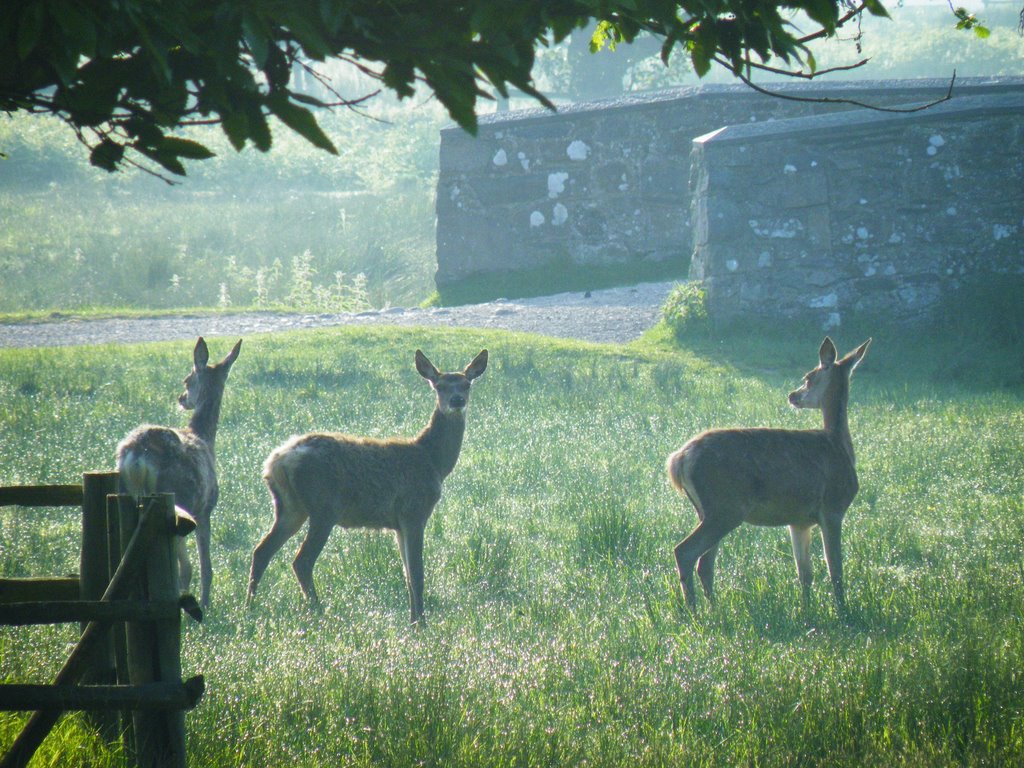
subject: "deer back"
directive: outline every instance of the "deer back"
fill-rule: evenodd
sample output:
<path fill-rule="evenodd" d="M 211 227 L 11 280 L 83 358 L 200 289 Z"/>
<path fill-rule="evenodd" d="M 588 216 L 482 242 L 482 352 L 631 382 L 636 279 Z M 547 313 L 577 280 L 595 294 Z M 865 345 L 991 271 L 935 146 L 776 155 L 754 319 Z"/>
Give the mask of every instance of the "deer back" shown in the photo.
<path fill-rule="evenodd" d="M 197 517 L 207 515 L 217 501 L 218 491 L 213 453 L 209 445 L 189 429 L 175 429 L 159 426 L 143 425 L 131 432 L 117 447 L 117 465 L 120 472 L 124 491 L 136 496 L 158 493 L 174 493 L 176 504 Z"/>
<path fill-rule="evenodd" d="M 298 501 L 310 516 L 327 515 L 334 524 L 341 526 L 398 529 L 401 521 L 412 515 L 426 519 L 440 497 L 443 477 L 437 470 L 428 451 L 414 440 L 402 439 L 379 440 L 336 433 L 311 433 L 293 438 L 272 453 L 265 464 L 264 477 L 272 487 Z"/>
<path fill-rule="evenodd" d="M 844 512 L 858 491 L 856 471 L 847 454 L 831 435 L 822 430 L 788 430 L 763 428 L 715 430 L 698 435 L 669 458 L 669 474 L 676 488 L 685 491 L 704 513 L 759 525 L 803 525 L 817 522 L 823 511 Z"/>

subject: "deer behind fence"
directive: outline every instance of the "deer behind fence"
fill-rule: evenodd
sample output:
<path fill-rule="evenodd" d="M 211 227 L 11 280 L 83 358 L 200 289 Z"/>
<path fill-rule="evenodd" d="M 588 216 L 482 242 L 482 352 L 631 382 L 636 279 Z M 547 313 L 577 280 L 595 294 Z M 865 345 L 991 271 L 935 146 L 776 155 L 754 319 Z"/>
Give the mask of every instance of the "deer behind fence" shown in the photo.
<path fill-rule="evenodd" d="M 229 372 L 238 355 L 242 341 L 238 341 L 221 362 L 209 366 L 209 349 L 203 338 L 199 336 L 193 352 L 194 367 L 184 381 L 185 389 L 178 399 L 181 408 L 193 411 L 188 426 L 182 429 L 144 424 L 131 432 L 117 445 L 116 460 L 125 492 L 137 497 L 160 492 L 174 494 L 176 505 L 194 517 L 197 525 L 195 532 L 200 570 L 201 606 L 209 606 L 212 578 L 210 518 L 219 493 L 214 460 L 215 441 L 224 390 Z M 191 581 L 192 569 L 184 541 L 179 538 L 178 551 L 180 588 L 185 592 Z"/>

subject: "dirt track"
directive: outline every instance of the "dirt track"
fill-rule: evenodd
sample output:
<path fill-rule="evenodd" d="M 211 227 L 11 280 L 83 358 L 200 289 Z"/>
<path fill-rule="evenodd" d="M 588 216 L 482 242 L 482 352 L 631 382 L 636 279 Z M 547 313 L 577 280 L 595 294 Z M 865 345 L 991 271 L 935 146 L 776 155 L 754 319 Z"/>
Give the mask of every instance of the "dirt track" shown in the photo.
<path fill-rule="evenodd" d="M 159 341 L 192 338 L 199 336 L 245 336 L 265 332 L 346 325 L 446 326 L 502 329 L 599 342 L 627 342 L 637 338 L 660 319 L 661 306 L 674 283 L 648 283 L 635 286 L 582 293 L 566 293 L 530 299 L 494 301 L 482 304 L 424 310 L 397 308 L 373 312 L 307 315 L 266 313 L 148 318 L 84 320 L 57 320 L 48 322 L 0 325 L 0 347 L 40 347 Z"/>

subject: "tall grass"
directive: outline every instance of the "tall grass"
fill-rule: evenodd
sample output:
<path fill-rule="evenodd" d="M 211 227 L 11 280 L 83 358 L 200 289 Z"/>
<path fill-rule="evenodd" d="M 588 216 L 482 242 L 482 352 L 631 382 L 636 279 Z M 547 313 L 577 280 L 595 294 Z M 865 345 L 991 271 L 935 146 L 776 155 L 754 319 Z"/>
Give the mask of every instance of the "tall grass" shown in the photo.
<path fill-rule="evenodd" d="M 207 695 L 187 717 L 190 765 L 203 766 L 869 765 L 1009 765 L 1024 761 L 1024 631 L 1024 568 L 1024 459 L 1019 442 L 1024 416 L 1019 390 L 981 390 L 934 378 L 935 359 L 906 370 L 908 342 L 878 337 L 853 382 L 851 420 L 862 486 L 845 525 L 850 622 L 835 616 L 819 545 L 815 544 L 816 589 L 804 609 L 784 530 L 743 528 L 726 538 L 719 559 L 719 603 L 691 615 L 682 604 L 670 549 L 696 522 L 691 508 L 671 491 L 663 470 L 664 456 L 701 428 L 732 425 L 818 426 L 814 414 L 789 411 L 784 396 L 814 362 L 819 337 L 792 342 L 743 339 L 689 350 L 652 340 L 622 349 L 491 332 L 378 329 L 338 330 L 249 338 L 228 384 L 218 442 L 221 500 L 213 518 L 215 582 L 208 619 L 185 629 L 185 670 L 206 675 Z M 442 367 L 460 366 L 485 345 L 492 363 L 475 387 L 464 451 L 427 530 L 427 628 L 410 629 L 399 558 L 391 536 L 374 532 L 336 531 L 316 567 L 324 614 L 307 611 L 288 563 L 297 539 L 271 562 L 253 611 L 242 608 L 250 552 L 272 517 L 258 469 L 269 451 L 290 434 L 316 428 L 382 435 L 415 433 L 428 418 L 433 397 L 412 366 L 412 351 L 420 346 Z M 69 482 L 84 470 L 112 467 L 113 444 L 138 421 L 181 422 L 172 405 L 191 346 L 174 344 L 0 352 L 2 483 Z M 77 522 L 54 513 L 0 509 L 0 567 L 3 575 L 60 572 L 75 567 Z M 69 628 L 0 630 L 0 677 L 39 683 L 51 678 L 75 633 Z M 38 765 L 121 764 L 72 716 L 47 743 Z M 0 747 L 10 743 L 21 715 L 0 715 Z M 837 339 L 844 351 L 863 339 Z"/>
<path fill-rule="evenodd" d="M 67 137 L 68 129 L 54 119 L 23 115 L 0 121 L 0 146 L 7 155 L 0 173 L 0 312 L 108 307 L 151 308 L 224 306 L 227 295 L 231 308 L 337 310 L 321 300 L 325 290 L 336 298 L 339 272 L 349 288 L 360 274 L 368 305 L 415 304 L 432 291 L 433 193 L 437 170 L 437 137 L 442 121 L 435 111 L 396 113 L 392 123 L 349 114 L 325 115 L 323 124 L 339 147 L 340 159 L 314 149 L 286 130 L 275 130 L 274 153 L 235 152 L 217 129 L 197 130 L 194 137 L 209 145 L 219 156 L 190 169 L 190 177 L 175 188 L 137 172 L 110 175 L 88 166 L 84 150 Z"/>

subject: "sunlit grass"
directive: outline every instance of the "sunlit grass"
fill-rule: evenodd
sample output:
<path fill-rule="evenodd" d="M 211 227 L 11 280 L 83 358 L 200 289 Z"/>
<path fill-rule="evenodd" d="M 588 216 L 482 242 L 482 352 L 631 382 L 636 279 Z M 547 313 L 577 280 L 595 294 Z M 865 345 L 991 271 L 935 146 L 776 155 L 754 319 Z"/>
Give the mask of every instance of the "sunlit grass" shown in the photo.
<path fill-rule="evenodd" d="M 1001 765 L 1024 761 L 1024 627 L 1024 454 L 1019 450 L 1024 413 L 1018 394 L 964 389 L 894 365 L 899 357 L 878 340 L 854 378 L 850 414 L 862 487 L 844 526 L 850 620 L 836 617 L 817 541 L 813 601 L 803 608 L 785 530 L 744 528 L 727 537 L 718 560 L 718 605 L 690 614 L 681 602 L 671 549 L 696 523 L 692 509 L 671 490 L 663 472 L 665 456 L 701 428 L 732 425 L 817 426 L 815 414 L 789 410 L 784 397 L 814 361 L 819 337 L 790 344 L 742 339 L 729 347 L 680 349 L 655 336 L 631 347 L 597 346 L 504 333 L 375 328 L 248 337 L 228 385 L 218 440 L 221 499 L 213 519 L 215 576 L 212 608 L 205 622 L 185 628 L 185 673 L 206 675 L 207 695 L 187 718 L 191 766 L 545 765 Z M 432 393 L 413 368 L 413 350 L 421 347 L 441 368 L 462 368 L 482 346 L 490 349 L 491 365 L 474 387 L 464 451 L 427 530 L 427 628 L 410 629 L 399 556 L 390 534 L 336 530 L 316 568 L 324 615 L 307 612 L 290 567 L 298 536 L 271 562 L 252 611 L 242 608 L 250 553 L 272 518 L 259 471 L 268 452 L 292 433 L 319 428 L 380 436 L 416 433 L 430 416 Z M 71 482 L 85 470 L 111 468 L 116 440 L 138 422 L 184 423 L 173 402 L 189 362 L 190 342 L 149 345 L 0 352 L 2 483 Z M 0 575 L 47 574 L 75 566 L 75 519 L 48 512 L 0 510 Z M 44 682 L 58 667 L 75 628 L 0 631 L 0 676 Z M 39 765 L 76 765 L 96 746 L 74 718 L 44 749 Z M 2 747 L 13 740 L 15 716 L 1 716 Z M 224 354 L 230 341 L 212 340 L 213 355 Z M 837 339 L 844 352 L 863 338 Z"/>

